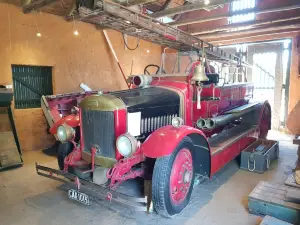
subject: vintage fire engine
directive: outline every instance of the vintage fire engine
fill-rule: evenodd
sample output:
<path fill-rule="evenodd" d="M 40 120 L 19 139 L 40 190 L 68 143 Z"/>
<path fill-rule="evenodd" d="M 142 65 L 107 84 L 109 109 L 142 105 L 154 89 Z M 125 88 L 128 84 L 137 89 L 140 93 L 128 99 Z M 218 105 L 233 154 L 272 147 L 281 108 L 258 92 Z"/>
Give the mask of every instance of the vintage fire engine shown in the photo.
<path fill-rule="evenodd" d="M 271 116 L 271 110 L 268 102 L 251 102 L 253 91 L 253 85 L 249 83 L 238 83 L 218 85 L 219 81 L 219 74 L 205 73 L 205 65 L 199 61 L 192 63 L 188 73 L 170 74 L 140 75 L 131 77 L 132 83 L 135 87 L 128 90 L 92 95 L 84 98 L 79 104 L 78 111 L 63 118 L 54 124 L 51 129 L 62 143 L 58 150 L 58 161 L 61 172 L 43 167 L 36 166 L 40 174 L 42 170 L 51 172 L 51 176 L 57 178 L 54 174 L 66 176 L 74 173 L 77 183 L 81 180 L 98 185 L 106 190 L 117 191 L 118 186 L 124 181 L 138 177 L 143 177 L 147 180 L 152 180 L 152 197 L 155 209 L 160 214 L 164 216 L 172 216 L 182 211 L 188 203 L 193 189 L 195 174 L 199 174 L 208 178 L 212 176 L 230 161 L 239 155 L 241 151 L 259 138 L 265 138 L 270 128 Z M 88 197 L 73 189 L 71 196 L 82 202 L 86 203 Z M 76 134 L 75 129 L 80 127 L 80 132 Z"/>
<path fill-rule="evenodd" d="M 164 55 L 161 66 L 156 74 L 131 76 L 130 81 L 132 87 L 128 90 L 91 95 L 82 99 L 71 115 L 64 117 L 53 124 L 51 130 L 61 142 L 58 151 L 59 170 L 36 165 L 38 174 L 61 181 L 74 180 L 77 188 L 69 189 L 69 197 L 89 205 L 89 195 L 99 195 L 126 204 L 131 204 L 129 196 L 118 192 L 119 185 L 128 180 L 140 177 L 147 183 L 151 183 L 147 196 L 153 203 L 155 211 L 163 216 L 169 217 L 181 212 L 189 202 L 194 185 L 195 175 L 210 178 L 230 161 L 234 159 L 248 146 L 260 138 L 265 138 L 271 126 L 271 107 L 267 101 L 251 102 L 254 88 L 251 83 L 234 82 L 226 76 L 220 77 L 221 70 L 216 71 L 210 62 L 217 61 L 221 68 L 223 64 L 232 65 L 242 71 L 243 60 L 235 56 L 227 55 L 220 49 L 197 38 L 119 5 L 106 1 L 97 1 L 95 9 L 80 9 L 81 21 L 102 25 L 179 50 L 175 55 L 175 61 Z M 188 53 L 185 49 L 193 49 L 195 53 Z"/>

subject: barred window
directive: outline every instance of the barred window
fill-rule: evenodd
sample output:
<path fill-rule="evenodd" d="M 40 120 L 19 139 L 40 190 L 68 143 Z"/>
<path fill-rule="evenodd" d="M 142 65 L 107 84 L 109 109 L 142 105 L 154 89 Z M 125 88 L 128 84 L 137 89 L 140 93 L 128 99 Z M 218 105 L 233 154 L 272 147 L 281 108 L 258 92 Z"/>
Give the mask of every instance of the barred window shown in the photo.
<path fill-rule="evenodd" d="M 12 65 L 12 73 L 14 92 L 14 101 L 16 109 L 37 108 L 41 107 L 41 95 L 53 95 L 52 80 L 52 67 L 42 66 L 36 66 L 16 65 Z"/>
<path fill-rule="evenodd" d="M 229 24 L 246 22 L 254 20 L 256 15 L 254 12 L 246 12 L 245 14 L 245 11 L 249 11 L 255 8 L 256 6 L 256 0 L 239 0 L 232 2 L 230 5 L 230 11 L 232 15 L 233 16 L 229 17 L 228 22 Z"/>

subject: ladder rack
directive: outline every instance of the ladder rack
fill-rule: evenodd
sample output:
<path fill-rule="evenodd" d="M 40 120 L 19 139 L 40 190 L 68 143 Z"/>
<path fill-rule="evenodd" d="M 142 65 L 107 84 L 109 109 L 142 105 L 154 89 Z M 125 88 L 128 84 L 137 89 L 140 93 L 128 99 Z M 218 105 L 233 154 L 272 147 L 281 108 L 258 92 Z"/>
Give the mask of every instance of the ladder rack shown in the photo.
<path fill-rule="evenodd" d="M 201 55 L 204 46 L 206 54 L 208 60 L 212 60 L 230 64 L 246 66 L 251 67 L 248 63 L 243 61 L 238 57 L 236 55 L 228 54 L 218 47 L 215 46 L 185 32 L 173 27 L 167 25 L 157 20 L 115 3 L 105 0 L 100 0 L 95 3 L 94 9 L 82 7 L 79 8 L 79 19 L 84 22 L 111 28 L 125 34 L 136 37 L 180 51 L 197 51 Z"/>

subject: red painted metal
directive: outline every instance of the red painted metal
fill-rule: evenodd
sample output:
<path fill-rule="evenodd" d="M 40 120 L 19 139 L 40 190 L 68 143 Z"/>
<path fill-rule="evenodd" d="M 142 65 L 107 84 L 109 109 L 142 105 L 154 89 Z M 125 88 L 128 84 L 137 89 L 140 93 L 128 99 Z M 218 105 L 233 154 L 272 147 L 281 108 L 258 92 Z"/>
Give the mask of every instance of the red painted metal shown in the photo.
<path fill-rule="evenodd" d="M 75 177 L 75 178 L 74 182 L 76 187 L 79 192 L 81 185 L 80 181 L 78 177 Z"/>
<path fill-rule="evenodd" d="M 53 124 L 53 125 L 49 130 L 51 134 L 56 134 L 57 132 L 58 127 L 63 124 L 66 124 L 72 127 L 74 127 L 79 126 L 80 122 L 79 117 L 79 115 L 75 115 L 71 114 L 71 115 L 66 116 L 60 119 L 60 120 Z"/>
<path fill-rule="evenodd" d="M 187 76 L 185 77 L 185 81 L 170 80 L 167 78 L 162 77 L 158 78 L 154 78 L 151 84 L 153 86 L 159 86 L 173 89 L 180 92 L 184 95 L 184 114 L 183 118 L 186 125 L 194 127 L 196 123 L 199 118 L 208 118 L 217 116 L 222 114 L 227 111 L 236 107 L 241 106 L 247 104 L 249 100 L 253 95 L 254 86 L 250 83 L 246 83 L 227 85 L 219 87 L 213 84 L 206 86 L 202 88 L 201 97 L 203 98 L 214 97 L 216 100 L 206 101 L 201 101 L 201 110 L 197 109 L 197 102 L 193 98 L 195 90 L 195 86 L 191 85 L 190 80 L 194 72 L 192 72 Z M 208 136 L 218 132 L 220 130 L 207 130 L 202 131 Z M 199 64 L 199 62 L 195 62 L 192 66 L 191 72 L 194 71 L 195 66 Z"/>
<path fill-rule="evenodd" d="M 210 175 L 211 177 L 228 163 L 240 154 L 242 150 L 246 148 L 248 146 L 253 143 L 257 140 L 257 132 L 253 131 L 239 140 L 234 143 L 226 148 L 220 152 L 212 155 L 211 160 L 211 171 Z"/>
<path fill-rule="evenodd" d="M 61 94 L 45 96 L 41 99 L 43 99 L 43 104 L 45 108 L 44 112 L 46 116 L 46 117 L 50 117 L 52 118 L 54 123 L 58 122 L 63 117 L 71 114 L 71 108 L 75 106 L 77 106 L 78 102 L 82 100 L 84 98 L 93 94 L 97 94 L 99 92 L 97 91 L 89 91 L 87 92 L 76 92 Z M 52 126 L 52 123 L 48 125 Z"/>
<path fill-rule="evenodd" d="M 112 195 L 109 191 L 107 194 L 106 200 L 107 199 L 109 201 L 111 201 L 113 196 Z"/>
<path fill-rule="evenodd" d="M 165 37 L 171 40 L 172 40 L 176 41 L 176 37 L 174 36 L 168 35 L 164 35 Z"/>
<path fill-rule="evenodd" d="M 144 155 L 151 158 L 156 158 L 164 156 L 166 156 L 172 153 L 176 147 L 181 141 L 182 139 L 190 134 L 192 134 L 196 133 L 202 136 L 206 139 L 206 137 L 204 133 L 200 130 L 189 126 L 184 125 L 178 128 L 172 127 L 174 126 L 169 125 L 158 129 L 154 131 L 146 141 L 142 144 L 140 148 Z"/>
<path fill-rule="evenodd" d="M 82 174 L 93 172 L 94 172 L 95 166 L 95 157 L 97 150 L 95 147 L 92 147 L 91 150 L 91 156 L 92 160 L 90 161 L 92 161 L 91 165 L 91 169 L 86 171 L 82 172 Z"/>
<path fill-rule="evenodd" d="M 114 123 L 115 129 L 115 133 L 116 141 L 118 137 L 123 134 L 126 133 L 127 129 L 127 110 L 125 109 L 119 109 L 114 111 L 114 117 L 115 125 Z M 122 158 L 124 157 L 121 155 L 117 149 L 117 147 L 115 144 L 116 154 L 115 152 L 117 161 L 118 160 Z"/>
<path fill-rule="evenodd" d="M 139 149 L 134 155 L 128 158 L 124 158 L 119 160 L 117 164 L 107 172 L 107 178 L 112 180 L 111 181 L 109 187 L 114 190 L 123 182 L 129 179 L 132 179 L 138 177 L 142 177 L 144 173 L 144 169 L 140 169 L 132 170 L 132 167 L 144 161 L 145 160 L 145 156 L 143 154 Z"/>
<path fill-rule="evenodd" d="M 82 159 L 82 152 L 80 148 L 81 147 L 78 147 L 74 141 L 72 141 L 74 148 L 72 152 L 65 158 L 64 163 L 64 172 L 68 172 L 68 168 L 69 166 L 74 167 L 82 166 L 90 164 Z"/>
<path fill-rule="evenodd" d="M 173 203 L 173 204 L 178 205 L 185 199 L 190 188 L 192 180 L 193 168 L 193 161 L 191 153 L 188 149 L 182 148 L 184 149 L 179 150 L 178 154 L 177 154 L 173 163 L 173 164 L 170 177 L 170 196 Z"/>

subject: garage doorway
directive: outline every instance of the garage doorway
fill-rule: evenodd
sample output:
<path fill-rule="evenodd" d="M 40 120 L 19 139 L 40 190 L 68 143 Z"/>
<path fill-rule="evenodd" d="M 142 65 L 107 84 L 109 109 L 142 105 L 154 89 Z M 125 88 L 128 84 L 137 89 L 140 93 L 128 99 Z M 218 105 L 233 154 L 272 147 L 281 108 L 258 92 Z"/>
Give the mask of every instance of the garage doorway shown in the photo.
<path fill-rule="evenodd" d="M 278 130 L 285 129 L 288 110 L 289 84 L 291 56 L 291 39 L 285 39 L 276 41 L 268 42 L 251 43 L 227 46 L 223 47 L 227 52 L 234 54 L 238 52 L 241 53 L 241 49 L 247 60 L 253 66 L 252 69 L 247 69 L 247 82 L 253 82 L 255 87 L 253 99 L 259 101 L 264 100 L 264 99 L 269 101 L 272 108 L 272 129 Z"/>
<path fill-rule="evenodd" d="M 290 50 L 291 40 L 282 40 L 282 41 L 263 43 L 259 43 L 248 45 L 248 61 L 253 64 L 253 69 L 248 74 L 249 80 L 254 83 L 255 86 L 253 99 L 258 101 L 264 99 L 268 100 L 272 108 L 272 129 L 279 130 L 286 127 L 285 125 L 287 114 L 289 84 L 289 80 L 290 56 L 291 48 Z"/>

